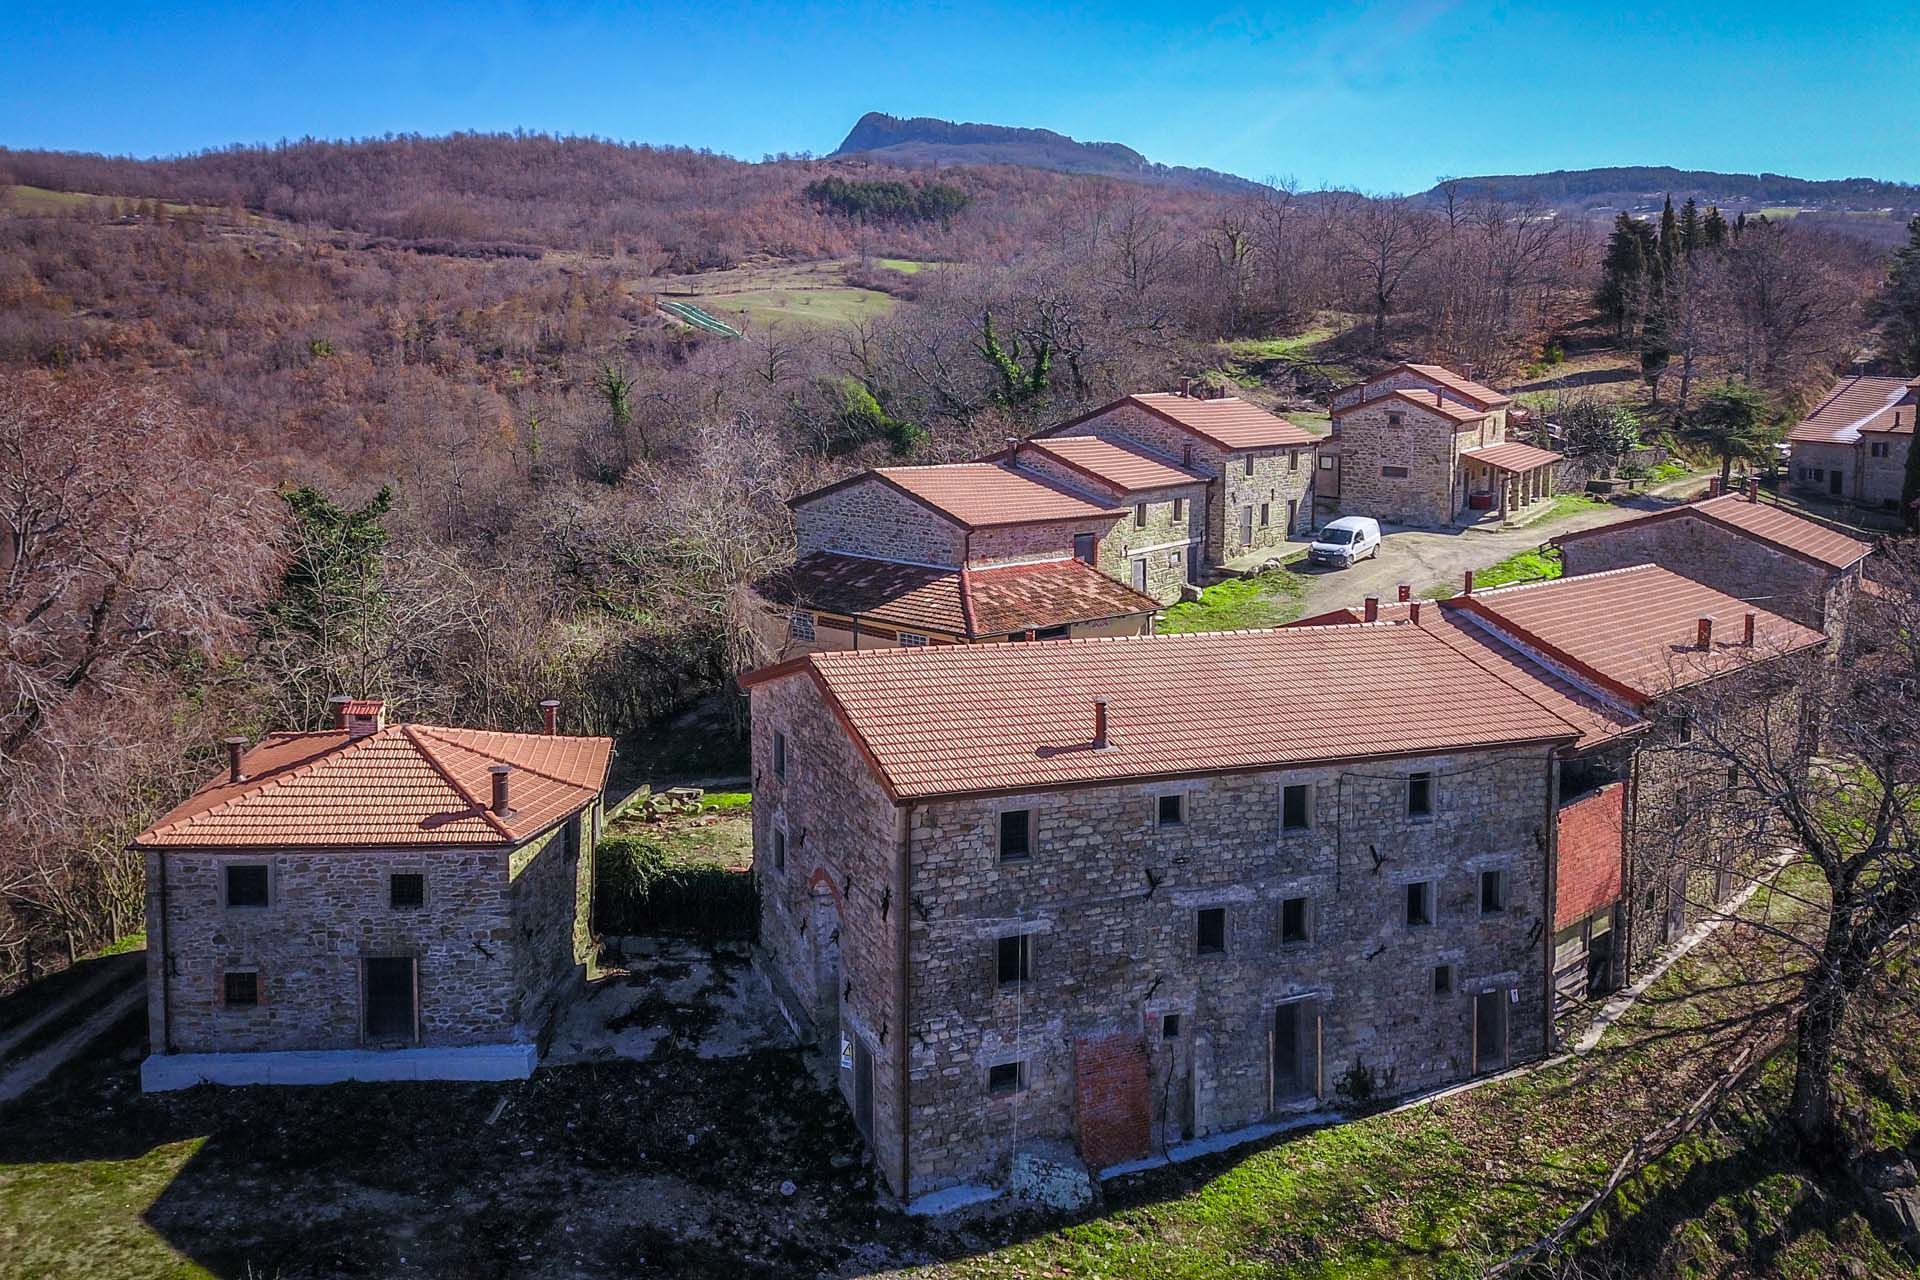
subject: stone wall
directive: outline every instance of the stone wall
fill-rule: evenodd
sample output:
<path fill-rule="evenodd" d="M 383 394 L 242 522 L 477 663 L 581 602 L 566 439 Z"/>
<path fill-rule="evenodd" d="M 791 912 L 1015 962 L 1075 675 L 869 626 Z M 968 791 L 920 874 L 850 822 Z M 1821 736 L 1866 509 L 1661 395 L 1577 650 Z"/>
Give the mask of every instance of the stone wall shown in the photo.
<path fill-rule="evenodd" d="M 1450 420 L 1405 401 L 1393 400 L 1348 413 L 1338 419 L 1340 482 L 1339 512 L 1349 515 L 1364 515 L 1396 523 L 1435 527 L 1448 524 L 1464 497 L 1458 490 L 1459 452 L 1480 446 L 1480 430 L 1456 432 Z M 1404 468 L 1406 476 L 1387 476 L 1385 468 Z M 1399 415 L 1401 425 L 1390 425 L 1389 413 Z"/>
<path fill-rule="evenodd" d="M 958 567 L 964 555 L 964 532 L 958 524 L 870 474 L 793 508 L 798 555 L 824 550 L 885 560 Z"/>
<path fill-rule="evenodd" d="M 1808 495 L 1827 499 L 1840 498 L 1853 499 L 1858 492 L 1855 474 L 1854 451 L 1852 445 L 1795 442 L 1791 446 L 1791 479 L 1795 489 Z M 1842 476 L 1841 491 L 1836 495 L 1831 488 L 1831 476 L 1836 472 Z"/>
<path fill-rule="evenodd" d="M 1904 483 L 1904 471 L 1914 436 L 1909 434 L 1876 433 L 1865 433 L 1859 450 L 1860 466 L 1858 501 L 1862 506 L 1898 511 Z M 1886 445 L 1887 456 L 1877 458 L 1871 455 L 1874 444 Z"/>
<path fill-rule="evenodd" d="M 1312 498 L 1317 456 L 1316 447 L 1303 446 L 1242 452 L 1228 458 L 1222 482 L 1224 497 L 1214 518 L 1213 540 L 1228 559 L 1255 551 L 1284 549 L 1291 535 L 1312 533 L 1314 519 Z M 1251 509 L 1251 538 L 1243 537 L 1243 511 Z M 1246 460 L 1253 459 L 1252 474 L 1248 474 Z"/>
<path fill-rule="evenodd" d="M 1197 482 L 1191 485 L 1139 492 L 1126 499 L 1131 511 L 1100 544 L 1098 558 L 1101 570 L 1117 580 L 1132 585 L 1136 582 L 1133 566 L 1135 559 L 1146 562 L 1145 591 L 1162 605 L 1180 600 L 1182 586 L 1188 582 L 1188 557 L 1197 546 L 1204 557 L 1207 485 Z M 1132 510 L 1145 506 L 1145 524 L 1139 524 Z M 1179 519 L 1173 516 L 1176 498 L 1183 504 Z"/>
<path fill-rule="evenodd" d="M 1076 535 L 1091 534 L 1102 545 L 1113 536 L 1123 517 L 1117 514 L 1076 519 L 1038 521 L 976 529 L 965 542 L 967 564 L 979 568 L 1059 559 L 1072 555 Z"/>
<path fill-rule="evenodd" d="M 212 1052 L 349 1049 L 363 1043 L 362 960 L 371 957 L 410 956 L 417 960 L 420 1045 L 462 1046 L 516 1041 L 522 989 L 516 978 L 516 938 L 505 853 L 502 849 L 388 850 L 292 850 L 269 854 L 175 851 L 147 853 L 149 937 L 165 941 L 149 949 L 149 1005 L 155 1051 Z M 270 875 L 269 906 L 257 908 L 225 906 L 224 868 L 231 864 L 266 865 Z M 391 907 L 389 877 L 398 871 L 425 875 L 425 905 L 415 910 Z M 260 1002 L 251 1008 L 224 1005 L 224 972 L 257 970 Z M 170 1019 L 161 998 L 171 997 Z"/>
<path fill-rule="evenodd" d="M 1407 370 L 1399 370 L 1367 381 L 1362 391 L 1335 398 L 1334 405 L 1341 406 L 1397 390 L 1420 389 L 1432 391 L 1443 391 L 1448 398 L 1462 405 L 1470 405 L 1469 401 L 1429 379 Z M 1487 434 L 1470 447 L 1478 447 L 1504 440 L 1507 424 L 1508 406 L 1501 406 L 1490 411 Z"/>
<path fill-rule="evenodd" d="M 553 1017 L 583 989 L 592 952 L 591 899 L 593 855 L 599 823 L 597 802 L 557 828 L 513 850 L 509 863 L 511 907 L 515 924 L 514 949 L 515 984 L 518 991 L 517 1038 L 529 1042 L 542 1041 Z"/>

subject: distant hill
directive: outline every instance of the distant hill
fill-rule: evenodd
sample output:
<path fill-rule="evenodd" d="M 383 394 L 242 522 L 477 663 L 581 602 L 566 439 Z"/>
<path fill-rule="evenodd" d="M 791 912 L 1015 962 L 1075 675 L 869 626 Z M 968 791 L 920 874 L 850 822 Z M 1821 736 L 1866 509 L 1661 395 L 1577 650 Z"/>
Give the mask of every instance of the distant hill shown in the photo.
<path fill-rule="evenodd" d="M 1126 145 L 1110 142 L 1083 142 L 1049 130 L 947 121 L 923 117 L 906 119 L 872 111 L 861 118 L 829 159 L 859 156 L 904 166 L 1008 164 L 1075 174 L 1090 174 L 1230 194 L 1242 194 L 1260 189 L 1261 184 L 1215 170 L 1153 163 Z"/>
<path fill-rule="evenodd" d="M 1681 170 L 1662 166 L 1625 166 L 1521 175 L 1478 176 L 1453 180 L 1461 193 L 1490 193 L 1515 202 L 1534 200 L 1559 207 L 1640 209 L 1658 206 L 1669 193 L 1677 202 L 1691 196 L 1703 203 L 1715 203 L 1732 212 L 1784 207 L 1844 211 L 1908 210 L 1920 208 L 1920 185 L 1863 178 L 1811 180 L 1771 173 L 1747 174 Z M 1444 183 L 1423 194 L 1437 201 Z"/>

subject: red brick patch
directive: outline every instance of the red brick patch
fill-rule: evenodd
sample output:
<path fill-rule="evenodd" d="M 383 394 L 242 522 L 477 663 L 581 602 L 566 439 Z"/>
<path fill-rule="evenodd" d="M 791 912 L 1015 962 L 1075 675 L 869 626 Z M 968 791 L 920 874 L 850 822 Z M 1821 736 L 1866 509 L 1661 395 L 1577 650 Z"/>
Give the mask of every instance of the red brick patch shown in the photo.
<path fill-rule="evenodd" d="M 1558 885 L 1555 918 L 1555 929 L 1567 927 L 1619 899 L 1622 893 L 1624 784 L 1617 781 L 1562 807 L 1558 815 Z"/>
<path fill-rule="evenodd" d="M 1148 1100 L 1148 1056 L 1144 1039 L 1136 1033 L 1123 1033 L 1105 1037 L 1079 1039 L 1076 1043 L 1076 1119 L 1081 1156 L 1092 1171 L 1148 1154 L 1150 1139 Z"/>

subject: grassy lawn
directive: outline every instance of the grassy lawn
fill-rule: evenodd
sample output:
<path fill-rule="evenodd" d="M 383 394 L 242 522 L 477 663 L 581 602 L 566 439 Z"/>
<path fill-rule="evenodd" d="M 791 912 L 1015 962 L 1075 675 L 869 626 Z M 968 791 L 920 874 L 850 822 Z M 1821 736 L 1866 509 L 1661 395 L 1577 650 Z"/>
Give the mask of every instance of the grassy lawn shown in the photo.
<path fill-rule="evenodd" d="M 1245 578 L 1231 579 L 1203 589 L 1200 600 L 1173 605 L 1165 611 L 1158 629 L 1162 635 L 1271 627 L 1293 621 L 1302 611 L 1307 580 L 1289 570 L 1280 569 Z"/>
<path fill-rule="evenodd" d="M 923 261 L 899 258 L 877 258 L 873 260 L 875 266 L 905 274 L 912 275 L 940 264 Z"/>
<path fill-rule="evenodd" d="M 659 850 L 669 863 L 717 865 L 740 870 L 752 864 L 751 794 L 743 791 L 708 791 L 704 797 L 700 815 L 669 814 L 651 822 L 642 816 L 638 805 L 613 820 L 607 828 L 611 835 L 635 837 Z"/>
<path fill-rule="evenodd" d="M 1330 412 L 1307 412 L 1288 410 L 1283 415 L 1287 421 L 1291 422 L 1305 430 L 1318 435 L 1327 435 L 1331 429 Z"/>
<path fill-rule="evenodd" d="M 741 320 L 763 328 L 778 321 L 820 326 L 839 326 L 884 315 L 896 302 L 884 292 L 848 287 L 815 289 L 769 289 L 736 293 L 699 295 L 691 301 L 720 318 L 731 322 Z"/>
<path fill-rule="evenodd" d="M 1798 962 L 1796 951 L 1772 935 L 1724 930 L 1674 966 L 1587 1056 L 1495 1081 L 1437 1102 L 1280 1139 L 1251 1154 L 1225 1155 L 1111 1184 L 1106 1215 L 950 1264 L 938 1273 L 950 1277 L 1269 1277 L 1470 1276 L 1549 1229 L 1588 1195 L 1631 1142 L 1704 1088 L 1717 1066 L 1755 1027 L 1748 1021 Z M 1779 924 L 1812 916 L 1798 901 L 1818 879 L 1795 874 L 1792 893 L 1756 893 L 1746 911 Z"/>
<path fill-rule="evenodd" d="M 1555 579 L 1562 575 L 1563 567 L 1559 551 L 1553 548 L 1537 548 L 1518 553 L 1484 569 L 1475 571 L 1475 590 L 1528 582 Z M 1421 593 L 1426 599 L 1450 599 L 1459 592 L 1459 583 L 1448 581 L 1428 588 Z"/>

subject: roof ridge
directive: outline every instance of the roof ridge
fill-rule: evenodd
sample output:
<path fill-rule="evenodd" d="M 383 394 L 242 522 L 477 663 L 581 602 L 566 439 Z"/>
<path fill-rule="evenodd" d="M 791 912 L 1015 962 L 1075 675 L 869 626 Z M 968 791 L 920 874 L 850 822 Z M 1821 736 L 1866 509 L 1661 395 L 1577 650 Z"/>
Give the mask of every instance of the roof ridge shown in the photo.
<path fill-rule="evenodd" d="M 1430 642 L 1446 649 L 1462 661 L 1466 662 L 1503 684 L 1578 735 L 1584 731 L 1506 674 L 1492 667 L 1450 644 L 1426 626 L 1408 621 L 1393 625 L 1407 625 L 1424 636 Z M 1440 616 L 1445 620 L 1444 611 Z"/>
<path fill-rule="evenodd" d="M 420 755 L 442 778 L 456 794 L 466 799 L 474 811 L 503 838 L 511 842 L 513 838 L 499 817 L 491 812 L 490 804 L 481 803 L 460 785 L 443 762 L 419 739 L 419 726 L 401 725 L 399 729 Z"/>
<path fill-rule="evenodd" d="M 240 783 L 245 789 L 208 808 L 153 827 L 146 833 L 150 836 L 183 829 L 195 822 L 229 811 L 240 803 L 277 789 L 296 778 L 307 776 L 324 764 L 334 761 L 383 735 L 389 730 L 383 729 L 356 737 L 347 737 L 336 746 L 303 762 L 264 779 L 242 779 Z M 299 736 L 324 736 L 328 731 L 300 731 Z M 273 735 L 267 735 L 256 748 Z M 258 785 L 247 786 L 250 782 Z"/>
<path fill-rule="evenodd" d="M 1579 581 L 1651 571 L 1671 571 L 1656 563 L 1651 561 L 1619 568 L 1572 575 L 1507 584 L 1486 588 L 1476 588 L 1469 598 L 1514 592 L 1527 589 L 1549 587 L 1559 583 Z M 1463 596 L 1454 596 L 1447 599 L 1456 600 Z"/>
<path fill-rule="evenodd" d="M 446 732 L 496 733 L 515 738 L 542 739 L 551 736 L 546 734 L 492 729 L 466 729 L 456 726 L 435 726 L 415 725 L 410 727 L 456 749 L 479 755 L 490 754 L 442 736 Z M 566 786 L 580 785 L 571 780 L 531 765 L 512 761 L 497 761 L 501 763 L 509 763 L 517 770 L 524 771 Z M 557 735 L 550 735 L 554 737 L 577 735 Z"/>

